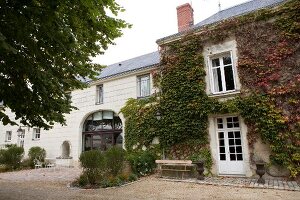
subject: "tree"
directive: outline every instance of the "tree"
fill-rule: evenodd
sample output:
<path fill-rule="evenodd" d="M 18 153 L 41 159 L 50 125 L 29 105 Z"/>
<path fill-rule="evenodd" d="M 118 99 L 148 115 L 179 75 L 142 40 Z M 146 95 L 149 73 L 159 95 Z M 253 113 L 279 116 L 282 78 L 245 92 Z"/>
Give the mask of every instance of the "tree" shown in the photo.
<path fill-rule="evenodd" d="M 0 110 L 0 120 L 5 125 L 9 123 L 14 125 L 17 120 L 24 125 L 41 127 L 47 129 L 51 128 L 55 122 L 65 124 L 64 114 L 68 113 L 75 108 L 71 104 L 68 92 L 86 87 L 85 78 L 95 79 L 102 67 L 98 64 L 92 63 L 91 58 L 98 54 L 103 54 L 109 45 L 113 44 L 113 40 L 122 35 L 121 30 L 130 26 L 123 20 L 117 18 L 118 13 L 124 10 L 113 0 L 0 0 L 0 103 L 2 99 L 4 109 Z M 15 113 L 15 119 L 10 119 L 4 112 L 8 109 Z"/>

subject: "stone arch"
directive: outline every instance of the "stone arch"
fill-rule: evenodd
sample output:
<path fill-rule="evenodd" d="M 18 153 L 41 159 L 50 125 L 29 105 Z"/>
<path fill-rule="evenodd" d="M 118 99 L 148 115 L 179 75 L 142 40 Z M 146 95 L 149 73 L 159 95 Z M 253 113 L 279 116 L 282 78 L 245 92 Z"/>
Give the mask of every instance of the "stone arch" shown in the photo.
<path fill-rule="evenodd" d="M 83 122 L 82 126 L 82 150 L 87 151 L 93 149 L 98 149 L 104 151 L 116 145 L 123 146 L 117 143 L 124 140 L 120 139 L 120 135 L 122 134 L 123 128 L 123 124 L 122 120 L 117 113 L 111 110 L 98 110 L 87 115 Z"/>

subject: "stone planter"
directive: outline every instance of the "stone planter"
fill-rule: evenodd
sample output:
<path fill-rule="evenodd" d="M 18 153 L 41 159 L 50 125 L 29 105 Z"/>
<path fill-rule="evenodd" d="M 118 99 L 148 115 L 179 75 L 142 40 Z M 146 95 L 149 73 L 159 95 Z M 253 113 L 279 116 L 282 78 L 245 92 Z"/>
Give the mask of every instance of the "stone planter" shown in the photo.
<path fill-rule="evenodd" d="M 204 169 L 204 161 L 197 161 L 192 163 L 196 165 L 196 171 L 198 172 L 197 179 L 200 180 L 204 180 L 204 173 L 203 175 Z"/>
<path fill-rule="evenodd" d="M 265 163 L 261 162 L 260 163 L 256 163 L 256 169 L 257 167 L 256 172 L 259 176 L 259 178 L 257 182 L 257 183 L 261 184 L 265 184 L 265 179 L 264 181 L 263 175 L 264 175 L 266 171 L 265 167 Z"/>
<path fill-rule="evenodd" d="M 63 167 L 73 167 L 74 165 L 73 166 L 73 161 L 72 157 L 66 158 L 57 157 L 56 160 L 56 166 Z"/>

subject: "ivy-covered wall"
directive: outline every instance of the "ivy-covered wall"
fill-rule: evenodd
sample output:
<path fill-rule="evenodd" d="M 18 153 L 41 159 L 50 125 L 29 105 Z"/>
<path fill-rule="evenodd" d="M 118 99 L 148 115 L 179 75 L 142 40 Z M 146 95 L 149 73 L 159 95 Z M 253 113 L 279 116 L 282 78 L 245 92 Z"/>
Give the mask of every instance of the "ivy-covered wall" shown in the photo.
<path fill-rule="evenodd" d="M 208 133 L 208 115 L 213 114 L 238 113 L 244 118 L 248 128 L 247 138 L 251 149 L 258 135 L 268 143 L 272 152 L 270 158 L 272 162 L 288 168 L 292 177 L 299 176 L 300 170 L 300 50 L 300 0 L 293 0 L 275 8 L 260 10 L 256 12 L 202 28 L 198 33 L 188 33 L 184 38 L 162 46 L 160 68 L 153 72 L 156 86 L 160 89 L 160 93 L 149 99 L 130 99 L 122 110 L 126 120 L 126 127 L 125 132 L 127 150 L 132 151 L 143 148 L 154 149 L 160 153 L 165 153 L 170 158 L 187 158 L 209 148 Z M 230 38 L 235 38 L 237 43 L 238 61 L 237 70 L 241 85 L 241 92 L 233 98 L 226 101 L 220 101 L 207 95 L 205 78 L 206 74 L 202 48 L 207 44 L 219 44 Z M 159 144 L 152 143 L 159 137 Z M 210 154 L 203 155 L 208 158 Z"/>

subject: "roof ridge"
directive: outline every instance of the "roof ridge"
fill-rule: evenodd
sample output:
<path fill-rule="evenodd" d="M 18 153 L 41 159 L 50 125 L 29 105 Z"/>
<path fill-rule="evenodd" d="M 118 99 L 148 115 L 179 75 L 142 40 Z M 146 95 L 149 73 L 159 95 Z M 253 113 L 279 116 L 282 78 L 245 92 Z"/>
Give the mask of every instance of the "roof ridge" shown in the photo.
<path fill-rule="evenodd" d="M 116 62 L 108 65 L 106 66 L 113 66 L 111 65 L 121 64 L 121 63 L 126 61 L 126 62 L 137 58 L 145 56 L 159 52 L 157 51 L 159 50 L 148 53 L 137 56 L 127 59 Z"/>

